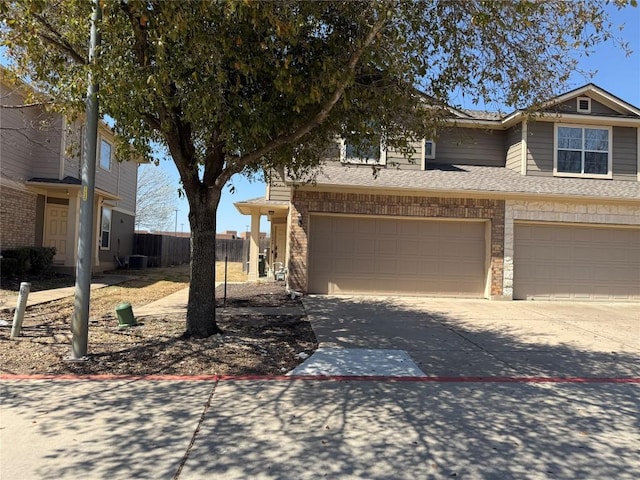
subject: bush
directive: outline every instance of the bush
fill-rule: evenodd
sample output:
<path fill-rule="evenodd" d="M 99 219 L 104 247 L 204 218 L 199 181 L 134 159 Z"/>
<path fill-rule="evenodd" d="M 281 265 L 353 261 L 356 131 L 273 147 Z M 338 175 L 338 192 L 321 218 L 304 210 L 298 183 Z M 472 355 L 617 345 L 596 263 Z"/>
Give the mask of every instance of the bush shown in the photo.
<path fill-rule="evenodd" d="M 0 264 L 1 275 L 4 277 L 13 276 L 17 276 L 26 274 L 39 275 L 47 273 L 51 268 L 53 264 L 53 258 L 55 254 L 55 247 L 21 247 L 23 248 L 10 249 L 2 251 L 2 260 Z"/>

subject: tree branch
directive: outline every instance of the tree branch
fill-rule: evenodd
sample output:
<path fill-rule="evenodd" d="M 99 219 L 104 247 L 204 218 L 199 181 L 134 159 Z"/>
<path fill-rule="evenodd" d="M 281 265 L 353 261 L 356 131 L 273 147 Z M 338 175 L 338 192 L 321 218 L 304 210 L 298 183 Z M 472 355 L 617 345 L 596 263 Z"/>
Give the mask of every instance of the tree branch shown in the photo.
<path fill-rule="evenodd" d="M 352 78 L 360 59 L 369 46 L 373 43 L 376 37 L 385 26 L 388 20 L 385 9 L 380 17 L 374 24 L 362 43 L 352 54 L 350 59 L 345 69 L 350 75 L 345 75 L 342 81 L 316 114 L 292 133 L 275 138 L 262 147 L 237 159 L 222 172 L 216 181 L 216 186 L 220 187 L 224 186 L 231 176 L 241 171 L 247 166 L 256 161 L 273 150 L 282 146 L 296 142 L 325 121 L 331 111 L 343 95 Z"/>
<path fill-rule="evenodd" d="M 63 37 L 42 15 L 34 15 L 34 18 L 56 38 L 52 37 L 43 33 L 38 33 L 38 36 L 58 49 L 66 53 L 74 60 L 78 63 L 86 65 L 88 61 L 85 57 L 75 50 L 73 46 L 67 41 Z"/>

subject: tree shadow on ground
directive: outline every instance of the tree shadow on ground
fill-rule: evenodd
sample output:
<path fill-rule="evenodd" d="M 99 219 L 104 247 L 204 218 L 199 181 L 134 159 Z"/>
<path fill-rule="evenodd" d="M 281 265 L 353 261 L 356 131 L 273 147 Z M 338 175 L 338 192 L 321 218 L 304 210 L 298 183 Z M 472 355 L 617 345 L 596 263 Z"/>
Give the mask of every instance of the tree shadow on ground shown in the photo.
<path fill-rule="evenodd" d="M 638 447 L 639 384 L 607 382 L 596 383 L 457 381 L 321 381 L 292 379 L 276 381 L 223 380 L 216 384 L 207 382 L 5 382 L 2 395 L 3 410 L 13 418 L 0 432 L 5 446 L 9 437 L 47 446 L 32 453 L 35 476 L 42 478 L 75 478 L 89 473 L 91 478 L 173 478 L 212 390 L 212 401 L 179 478 L 270 479 L 344 478 L 395 479 L 436 478 L 635 478 L 640 458 Z M 500 352 L 542 352 L 555 363 L 554 372 L 592 372 L 591 377 L 620 377 L 637 371 L 639 353 L 630 349 L 612 354 L 578 342 L 552 342 L 548 333 L 525 337 L 514 325 L 475 327 L 464 318 L 410 308 L 396 302 L 366 301 L 351 318 L 334 319 L 335 336 L 346 345 L 358 344 L 356 330 L 370 333 L 367 348 L 405 348 L 417 352 L 430 342 L 420 339 L 416 329 L 403 331 L 408 337 L 385 335 L 368 321 L 385 317 L 404 318 L 418 329 L 436 329 L 422 334 L 442 348 L 437 355 L 424 357 L 423 370 L 446 363 L 446 348 L 461 347 L 452 341 L 463 331 L 463 344 L 473 356 L 474 348 L 500 364 Z M 347 299 L 327 299 L 312 314 L 319 318 L 340 310 L 333 302 L 352 302 Z M 500 371 L 518 373 L 519 365 L 512 361 Z M 545 361 L 530 370 L 545 375 Z M 466 363 L 448 362 L 461 369 L 467 369 Z M 355 322 L 365 322 L 363 328 L 355 329 Z M 523 376 L 530 376 L 522 363 Z M 9 450 L 2 457 L 13 458 Z M 451 336 L 440 336 L 446 329 Z"/>

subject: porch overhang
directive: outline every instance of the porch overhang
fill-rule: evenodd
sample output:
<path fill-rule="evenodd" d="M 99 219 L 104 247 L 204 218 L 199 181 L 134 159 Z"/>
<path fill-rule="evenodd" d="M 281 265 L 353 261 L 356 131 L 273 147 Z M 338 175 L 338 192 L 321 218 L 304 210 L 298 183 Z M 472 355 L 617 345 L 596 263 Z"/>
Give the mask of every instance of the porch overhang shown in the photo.
<path fill-rule="evenodd" d="M 289 201 L 284 201 L 268 200 L 263 197 L 243 201 L 235 202 L 234 205 L 239 212 L 244 215 L 251 215 L 255 214 L 264 215 L 271 217 L 277 216 L 278 217 L 287 215 L 289 207 Z"/>
<path fill-rule="evenodd" d="M 68 195 L 72 192 L 77 193 L 82 187 L 80 180 L 73 177 L 66 177 L 62 180 L 43 178 L 33 178 L 25 182 L 26 187 L 33 191 L 50 191 L 58 193 L 64 193 Z M 117 201 L 122 199 L 120 196 L 111 193 L 98 188 L 96 188 L 95 193 L 104 199 Z"/>

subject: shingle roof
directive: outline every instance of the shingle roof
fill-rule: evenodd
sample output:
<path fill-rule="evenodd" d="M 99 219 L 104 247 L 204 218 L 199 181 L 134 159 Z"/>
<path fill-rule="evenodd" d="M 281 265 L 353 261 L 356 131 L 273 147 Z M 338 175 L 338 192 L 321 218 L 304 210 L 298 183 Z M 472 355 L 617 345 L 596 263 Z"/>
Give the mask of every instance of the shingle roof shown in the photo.
<path fill-rule="evenodd" d="M 458 165 L 432 165 L 426 171 L 383 169 L 374 177 L 371 166 L 357 166 L 325 165 L 315 179 L 318 186 L 332 186 L 370 188 L 420 190 L 439 192 L 452 191 L 466 191 L 480 193 L 517 193 L 559 196 L 594 197 L 640 200 L 640 182 L 630 181 L 553 177 L 524 176 L 519 173 L 503 167 L 493 167 Z"/>
<path fill-rule="evenodd" d="M 29 182 L 40 183 L 58 184 L 71 185 L 81 185 L 81 180 L 71 176 L 67 176 L 62 179 L 53 178 L 35 177 L 28 180 Z"/>

